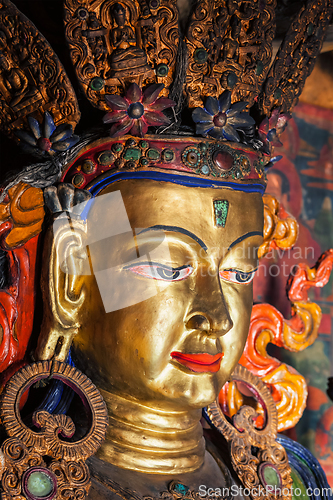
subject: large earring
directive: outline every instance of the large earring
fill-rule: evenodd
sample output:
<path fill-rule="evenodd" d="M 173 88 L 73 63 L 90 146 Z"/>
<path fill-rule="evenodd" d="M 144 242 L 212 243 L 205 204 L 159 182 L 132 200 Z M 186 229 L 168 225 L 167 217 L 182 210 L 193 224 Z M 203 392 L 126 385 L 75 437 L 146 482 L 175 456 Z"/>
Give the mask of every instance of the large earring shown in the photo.
<path fill-rule="evenodd" d="M 210 424 L 220 432 L 229 444 L 231 461 L 234 470 L 252 498 L 275 497 L 275 491 L 291 492 L 293 483 L 287 454 L 283 446 L 276 441 L 278 418 L 276 406 L 267 386 L 262 381 L 243 366 L 238 365 L 231 376 L 232 380 L 244 384 L 264 409 L 265 423 L 263 429 L 258 429 L 255 424 L 257 414 L 254 408 L 247 406 L 242 406 L 231 422 L 227 420 L 217 400 L 206 408 L 205 415 Z M 283 493 L 283 497 L 291 496 Z"/>
<path fill-rule="evenodd" d="M 88 493 L 90 486 L 90 473 L 85 461 L 96 452 L 104 440 L 108 423 L 108 414 L 103 398 L 92 382 L 79 370 L 65 363 L 54 361 L 42 361 L 25 366 L 12 377 L 5 388 L 0 405 L 0 418 L 9 438 L 5 440 L 1 448 L 1 458 L 0 462 L 2 498 L 20 500 L 24 497 L 30 500 L 51 500 L 55 497 L 62 500 L 70 498 L 82 500 Z M 53 415 L 45 411 L 36 411 L 32 416 L 32 421 L 39 431 L 33 430 L 25 425 L 21 418 L 19 405 L 22 395 L 35 383 L 50 376 L 71 387 L 80 398 L 88 413 L 90 427 L 83 438 L 76 441 L 70 441 L 76 429 L 71 418 L 65 415 Z"/>

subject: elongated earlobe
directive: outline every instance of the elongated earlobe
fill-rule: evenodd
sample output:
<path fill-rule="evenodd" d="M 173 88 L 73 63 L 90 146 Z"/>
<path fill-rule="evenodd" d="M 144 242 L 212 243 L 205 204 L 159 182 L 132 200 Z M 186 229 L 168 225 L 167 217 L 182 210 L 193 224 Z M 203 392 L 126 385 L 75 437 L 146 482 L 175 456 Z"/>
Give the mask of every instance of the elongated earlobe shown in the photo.
<path fill-rule="evenodd" d="M 80 325 L 79 318 L 85 299 L 85 278 L 91 275 L 88 253 L 86 247 L 86 222 L 80 218 L 78 207 L 86 204 L 86 200 L 75 200 L 76 193 L 73 187 L 65 184 L 57 188 L 52 188 L 46 192 L 45 199 L 47 204 L 56 214 L 52 224 L 48 229 L 45 240 L 41 284 L 43 294 L 44 310 L 43 322 L 37 350 L 37 359 L 49 359 L 54 356 L 61 361 L 66 360 L 73 337 L 78 331 Z M 81 201 L 79 205 L 74 202 Z"/>

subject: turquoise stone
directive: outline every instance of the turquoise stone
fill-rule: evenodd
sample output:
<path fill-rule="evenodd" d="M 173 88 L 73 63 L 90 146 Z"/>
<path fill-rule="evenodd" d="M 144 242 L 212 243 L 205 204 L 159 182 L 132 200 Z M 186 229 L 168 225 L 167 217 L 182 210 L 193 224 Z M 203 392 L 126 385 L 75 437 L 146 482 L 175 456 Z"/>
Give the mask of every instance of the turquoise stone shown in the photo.
<path fill-rule="evenodd" d="M 52 492 L 54 488 L 53 482 L 48 475 L 40 471 L 36 471 L 31 473 L 28 479 L 27 484 L 27 489 L 30 494 L 35 497 L 40 498 L 49 496 Z"/>
<path fill-rule="evenodd" d="M 227 217 L 228 213 L 229 203 L 227 200 L 216 200 L 212 203 L 214 203 L 214 208 L 216 225 L 219 227 L 225 227 Z"/>
<path fill-rule="evenodd" d="M 188 489 L 189 488 L 184 485 L 180 483 L 179 483 L 175 485 L 174 491 L 180 494 L 185 495 L 187 493 Z"/>
<path fill-rule="evenodd" d="M 158 150 L 154 149 L 149 149 L 147 153 L 148 158 L 152 160 L 158 160 L 160 158 L 160 154 Z"/>
<path fill-rule="evenodd" d="M 201 167 L 201 171 L 202 173 L 207 175 L 208 173 L 209 175 L 209 169 L 208 165 L 204 164 L 206 165 L 204 165 Z"/>
<path fill-rule="evenodd" d="M 114 143 L 112 146 L 112 150 L 117 153 L 118 152 L 122 151 L 123 147 L 121 143 Z"/>
<path fill-rule="evenodd" d="M 256 73 L 258 76 L 262 74 L 264 67 L 264 63 L 263 65 L 262 61 L 258 61 L 256 68 Z"/>
<path fill-rule="evenodd" d="M 275 99 L 280 99 L 282 94 L 282 93 L 281 89 L 276 89 L 273 96 L 274 96 Z"/>
<path fill-rule="evenodd" d="M 262 474 L 265 482 L 268 486 L 270 486 L 275 487 L 273 486 L 280 487 L 281 485 L 280 477 L 279 475 L 273 466 L 267 465 L 266 465 L 263 470 Z"/>
<path fill-rule="evenodd" d="M 124 158 L 126 160 L 139 160 L 141 156 L 141 150 L 138 148 L 130 147 L 125 151 Z"/>
<path fill-rule="evenodd" d="M 174 158 L 174 152 L 171 150 L 167 149 L 163 151 L 163 160 L 167 162 L 169 162 L 173 160 Z"/>

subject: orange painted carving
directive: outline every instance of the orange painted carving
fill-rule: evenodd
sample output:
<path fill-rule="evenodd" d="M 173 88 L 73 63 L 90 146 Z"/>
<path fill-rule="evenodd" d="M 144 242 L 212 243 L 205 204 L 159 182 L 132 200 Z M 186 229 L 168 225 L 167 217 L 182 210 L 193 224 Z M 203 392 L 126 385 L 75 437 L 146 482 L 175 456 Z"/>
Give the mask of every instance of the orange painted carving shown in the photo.
<path fill-rule="evenodd" d="M 299 230 L 297 220 L 285 211 L 282 205 L 280 205 L 277 199 L 270 195 L 266 194 L 263 198 L 264 204 L 264 240 L 258 251 L 258 257 L 260 258 L 267 254 L 270 250 L 279 248 L 284 250 L 292 247 L 295 243 L 297 239 Z"/>
<path fill-rule="evenodd" d="M 27 242 L 31 238 L 40 233 L 45 214 L 44 209 L 43 191 L 22 182 L 8 190 L 7 201 L 0 204 L 0 223 L 7 220 L 11 220 L 13 224 L 12 229 L 6 237 L 4 241 L 4 247 L 8 249 L 12 249 Z"/>
<path fill-rule="evenodd" d="M 281 431 L 294 426 L 299 420 L 305 408 L 307 395 L 307 388 L 305 380 L 296 370 L 289 366 L 268 355 L 266 349 L 269 342 L 294 352 L 303 350 L 314 342 L 317 337 L 321 318 L 321 310 L 319 306 L 308 299 L 308 292 L 311 287 L 322 287 L 328 282 L 333 264 L 333 250 L 328 250 L 320 258 L 315 266 L 311 268 L 304 264 L 295 267 L 293 274 L 289 279 L 287 285 L 288 297 L 292 304 L 292 312 L 291 319 L 286 320 L 277 309 L 268 304 L 258 304 L 253 307 L 248 339 L 240 363 L 262 379 L 270 388 L 278 410 L 278 430 Z M 226 384 L 220 394 L 220 402 L 224 411 L 232 416 L 244 402 L 244 397 L 237 387 Z M 263 413 L 259 405 L 256 410 L 263 415 Z"/>
<path fill-rule="evenodd" d="M 0 372 L 4 371 L 13 363 L 17 364 L 23 360 L 32 331 L 35 303 L 35 267 L 38 236 L 41 230 L 44 217 L 43 191 L 21 182 L 9 190 L 4 202 L 0 204 L 0 248 L 5 249 L 9 270 L 10 282 L 7 288 L 0 291 Z"/>

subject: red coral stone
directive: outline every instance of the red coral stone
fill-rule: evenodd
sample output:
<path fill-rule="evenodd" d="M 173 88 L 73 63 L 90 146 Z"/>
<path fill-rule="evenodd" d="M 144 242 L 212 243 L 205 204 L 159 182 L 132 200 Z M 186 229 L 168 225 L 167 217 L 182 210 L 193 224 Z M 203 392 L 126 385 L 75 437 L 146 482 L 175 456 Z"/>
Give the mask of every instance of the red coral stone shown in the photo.
<path fill-rule="evenodd" d="M 49 139 L 45 138 L 40 138 L 39 140 L 38 138 L 37 144 L 38 148 L 42 150 L 43 151 L 48 151 L 51 149 L 52 145 L 51 141 Z"/>
<path fill-rule="evenodd" d="M 222 112 L 221 112 L 214 116 L 213 121 L 214 125 L 218 127 L 222 127 L 226 124 L 227 120 L 227 116 L 226 113 Z"/>
<path fill-rule="evenodd" d="M 233 164 L 233 158 L 229 153 L 219 150 L 220 151 L 216 151 L 213 155 L 213 160 L 214 164 L 219 170 L 224 171 L 230 170 Z"/>

